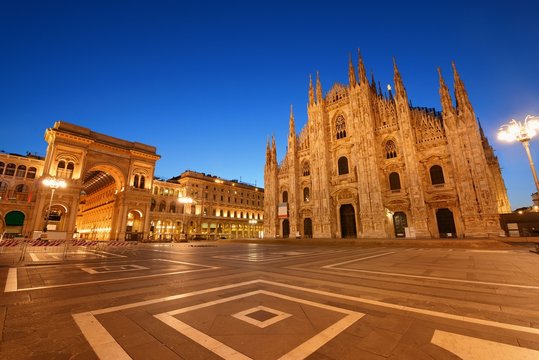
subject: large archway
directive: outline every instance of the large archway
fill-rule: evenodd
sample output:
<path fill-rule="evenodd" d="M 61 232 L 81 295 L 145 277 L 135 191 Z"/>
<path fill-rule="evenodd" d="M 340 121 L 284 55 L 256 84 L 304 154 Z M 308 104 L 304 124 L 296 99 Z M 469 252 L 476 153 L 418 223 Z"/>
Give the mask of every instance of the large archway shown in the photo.
<path fill-rule="evenodd" d="M 82 183 L 81 194 L 79 201 L 79 209 L 76 224 L 77 229 L 81 237 L 93 240 L 109 240 L 113 238 L 112 233 L 116 211 L 117 193 L 122 190 L 123 177 L 117 169 L 111 166 L 104 166 L 102 165 L 93 167 L 84 174 Z"/>
<path fill-rule="evenodd" d="M 9 211 L 5 216 L 4 223 L 5 221 L 5 227 L 4 232 L 10 236 L 21 236 L 25 218 L 25 214 L 20 211 Z"/>
<path fill-rule="evenodd" d="M 142 240 L 143 234 L 144 224 L 142 220 L 142 213 L 138 210 L 130 210 L 127 216 L 126 233 L 126 240 Z"/>
<path fill-rule="evenodd" d="M 355 212 L 354 208 L 352 204 L 345 204 L 340 207 L 340 213 L 341 235 L 342 238 L 356 238 L 357 236 L 355 217 Z"/>

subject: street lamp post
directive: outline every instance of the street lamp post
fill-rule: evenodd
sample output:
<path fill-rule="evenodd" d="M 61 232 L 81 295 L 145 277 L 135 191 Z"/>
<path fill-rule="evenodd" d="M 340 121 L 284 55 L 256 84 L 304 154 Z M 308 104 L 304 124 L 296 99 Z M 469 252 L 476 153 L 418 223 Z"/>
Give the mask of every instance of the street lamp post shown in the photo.
<path fill-rule="evenodd" d="M 45 220 L 44 230 L 42 231 L 47 232 L 48 228 L 48 224 L 50 216 L 53 200 L 53 199 L 56 189 L 61 188 L 65 188 L 67 185 L 66 181 L 62 179 L 54 178 L 50 177 L 43 180 L 43 184 L 51 189 L 51 195 Z"/>
<path fill-rule="evenodd" d="M 187 239 L 185 231 L 185 211 L 186 209 L 185 207 L 187 204 L 191 204 L 195 201 L 190 197 L 186 196 L 182 196 L 178 198 L 178 202 L 182 203 L 184 205 L 183 209 L 182 222 L 182 234 L 185 239 Z"/>
<path fill-rule="evenodd" d="M 539 182 L 529 147 L 529 142 L 539 131 L 539 117 L 537 116 L 527 115 L 523 123 L 517 121 L 513 119 L 507 124 L 501 126 L 498 132 L 498 139 L 503 141 L 512 142 L 517 141 L 522 144 L 526 152 L 529 162 L 537 191 L 534 197 L 539 197 Z"/>

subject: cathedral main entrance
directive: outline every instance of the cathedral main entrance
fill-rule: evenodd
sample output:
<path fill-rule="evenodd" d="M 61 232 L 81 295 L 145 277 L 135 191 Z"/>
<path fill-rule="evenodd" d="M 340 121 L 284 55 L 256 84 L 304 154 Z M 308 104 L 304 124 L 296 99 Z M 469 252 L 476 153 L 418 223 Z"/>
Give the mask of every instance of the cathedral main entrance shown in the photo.
<path fill-rule="evenodd" d="M 445 208 L 441 208 L 436 211 L 436 218 L 438 226 L 439 233 L 441 238 L 448 238 L 457 237 L 456 228 L 454 220 L 453 213 L 449 209 Z"/>
<path fill-rule="evenodd" d="M 395 233 L 395 237 L 405 237 L 405 229 L 407 226 L 407 218 L 405 213 L 403 212 L 395 212 L 393 216 L 393 220 Z"/>
<path fill-rule="evenodd" d="M 312 230 L 312 222 L 311 218 L 305 218 L 304 221 L 304 237 L 308 238 L 312 238 L 313 235 Z"/>
<path fill-rule="evenodd" d="M 341 238 L 356 238 L 357 236 L 355 218 L 355 213 L 353 205 L 349 204 L 345 204 L 340 207 Z"/>
<path fill-rule="evenodd" d="M 284 238 L 288 238 L 290 234 L 290 224 L 288 219 L 284 219 L 282 223 L 282 237 Z"/>

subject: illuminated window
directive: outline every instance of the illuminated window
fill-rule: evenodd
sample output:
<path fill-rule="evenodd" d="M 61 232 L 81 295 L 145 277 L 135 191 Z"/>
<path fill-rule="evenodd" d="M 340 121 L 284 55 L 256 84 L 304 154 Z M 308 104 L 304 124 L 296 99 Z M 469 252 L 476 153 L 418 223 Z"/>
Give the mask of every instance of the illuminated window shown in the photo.
<path fill-rule="evenodd" d="M 29 179 L 33 179 L 36 177 L 37 169 L 35 167 L 31 167 L 27 169 L 29 170 L 28 171 L 26 177 Z"/>
<path fill-rule="evenodd" d="M 58 162 L 57 169 L 57 176 L 60 177 L 65 177 L 65 171 L 66 165 L 65 161 L 62 160 Z"/>

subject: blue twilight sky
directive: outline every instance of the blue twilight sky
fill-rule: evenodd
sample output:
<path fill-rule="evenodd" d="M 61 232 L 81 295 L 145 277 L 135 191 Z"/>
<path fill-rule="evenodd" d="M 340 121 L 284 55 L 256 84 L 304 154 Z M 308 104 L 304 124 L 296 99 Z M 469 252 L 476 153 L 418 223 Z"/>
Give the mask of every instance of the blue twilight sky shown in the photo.
<path fill-rule="evenodd" d="M 189 169 L 262 186 L 267 136 L 276 135 L 279 159 L 285 153 L 290 103 L 294 105 L 297 132 L 305 125 L 309 75 L 319 70 L 324 91 L 328 91 L 335 82 L 347 83 L 349 54 L 357 65 L 357 48 L 361 48 L 366 67 L 384 87 L 392 81 L 392 57 L 395 56 L 413 105 L 440 108 L 436 67 L 441 67 L 447 83 L 452 88 L 451 61 L 455 61 L 481 123 L 499 158 L 512 208 L 530 205 L 530 194 L 536 190 L 522 146 L 498 143 L 495 136 L 498 127 L 512 118 L 523 119 L 527 113 L 539 115 L 539 5 L 537 1 L 342 1 L 148 1 L 88 1 L 82 0 L 48 1 L 2 0 L 0 4 L 0 108 L 1 133 L 0 151 L 45 154 L 44 130 L 58 120 L 68 121 L 109 135 L 156 146 L 162 158 L 157 164 L 156 175 L 167 179 Z M 539 161 L 539 138 L 531 143 L 533 157 Z"/>

